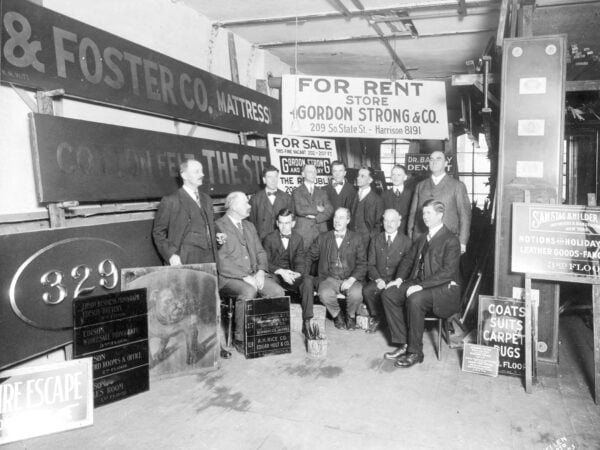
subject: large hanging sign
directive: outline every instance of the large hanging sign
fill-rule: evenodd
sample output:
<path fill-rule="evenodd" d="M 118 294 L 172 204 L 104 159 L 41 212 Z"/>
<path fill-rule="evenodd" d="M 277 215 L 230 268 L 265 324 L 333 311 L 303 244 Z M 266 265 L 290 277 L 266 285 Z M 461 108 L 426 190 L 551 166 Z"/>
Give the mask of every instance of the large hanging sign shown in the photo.
<path fill-rule="evenodd" d="M 278 101 L 270 97 L 106 32 L 27 1 L 15 0 L 2 0 L 1 80 L 36 89 L 64 89 L 67 96 L 82 98 L 237 131 L 252 131 L 261 133 L 280 132 L 281 127 Z"/>
<path fill-rule="evenodd" d="M 191 158 L 202 162 L 204 171 L 203 189 L 209 194 L 225 195 L 233 190 L 251 192 L 257 189 L 263 168 L 268 162 L 268 155 L 265 149 L 190 137 L 72 119 L 42 114 L 32 114 L 33 153 L 38 199 L 42 203 L 74 200 L 81 201 L 99 201 L 145 199 L 159 198 L 178 189 L 177 178 L 179 164 L 184 160 Z"/>
<path fill-rule="evenodd" d="M 511 268 L 513 272 L 525 273 L 536 279 L 556 280 L 596 284 L 600 282 L 600 208 L 571 205 L 513 203 Z"/>
<path fill-rule="evenodd" d="M 295 135 L 341 137 L 427 139 L 448 139 L 448 131 L 445 83 L 440 81 L 374 79 L 366 78 L 358 78 L 291 75 L 283 75 L 282 80 L 282 133 Z"/>
<path fill-rule="evenodd" d="M 324 186 L 328 184 L 331 174 L 331 162 L 337 159 L 337 153 L 334 139 L 329 139 L 268 134 L 268 139 L 271 164 L 279 169 L 279 188 L 290 194 L 294 188 L 302 184 L 302 170 L 305 164 L 313 164 L 317 170 L 316 186 Z"/>

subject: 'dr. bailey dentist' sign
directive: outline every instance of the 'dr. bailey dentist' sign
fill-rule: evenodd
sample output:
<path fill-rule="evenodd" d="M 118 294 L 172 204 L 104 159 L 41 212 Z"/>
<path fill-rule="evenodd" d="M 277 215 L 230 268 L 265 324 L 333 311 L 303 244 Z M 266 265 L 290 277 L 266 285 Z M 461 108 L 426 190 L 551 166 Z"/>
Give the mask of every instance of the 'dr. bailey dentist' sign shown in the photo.
<path fill-rule="evenodd" d="M 445 83 L 440 81 L 374 79 L 368 78 L 347 78 L 315 76 L 286 75 L 282 76 L 282 134 L 310 136 L 380 138 L 433 139 L 443 140 L 448 138 Z"/>

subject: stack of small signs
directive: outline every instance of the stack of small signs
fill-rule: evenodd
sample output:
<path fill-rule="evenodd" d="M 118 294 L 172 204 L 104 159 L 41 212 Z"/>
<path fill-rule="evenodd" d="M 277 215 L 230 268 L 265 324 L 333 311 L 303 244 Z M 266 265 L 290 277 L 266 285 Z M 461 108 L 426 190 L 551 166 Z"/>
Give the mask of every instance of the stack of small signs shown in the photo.
<path fill-rule="evenodd" d="M 261 357 L 270 354 L 274 354 L 291 353 L 290 318 L 290 312 L 289 297 L 280 297 L 276 298 L 269 298 L 249 300 L 245 302 L 245 326 L 244 353 L 247 359 Z"/>
<path fill-rule="evenodd" d="M 148 336 L 146 295 L 145 288 L 100 296 L 75 299 L 73 303 L 74 319 L 74 355 L 77 358 L 93 356 L 94 406 L 96 407 L 122 399 L 149 389 Z"/>

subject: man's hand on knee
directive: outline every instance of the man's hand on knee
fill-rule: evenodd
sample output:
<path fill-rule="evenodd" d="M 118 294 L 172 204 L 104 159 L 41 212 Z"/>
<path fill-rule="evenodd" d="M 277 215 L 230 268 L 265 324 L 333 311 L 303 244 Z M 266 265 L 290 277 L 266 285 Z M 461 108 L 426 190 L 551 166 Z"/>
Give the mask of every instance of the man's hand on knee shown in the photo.
<path fill-rule="evenodd" d="M 421 291 L 424 288 L 420 285 L 413 285 L 408 288 L 406 292 L 406 296 L 408 297 L 414 293 Z"/>

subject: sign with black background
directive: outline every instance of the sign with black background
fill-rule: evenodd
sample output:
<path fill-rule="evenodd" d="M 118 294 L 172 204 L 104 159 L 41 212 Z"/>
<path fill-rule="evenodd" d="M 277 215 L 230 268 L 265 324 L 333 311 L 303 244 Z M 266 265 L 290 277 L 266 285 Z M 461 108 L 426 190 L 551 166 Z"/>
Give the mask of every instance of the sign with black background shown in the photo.
<path fill-rule="evenodd" d="M 149 389 L 148 335 L 146 293 L 145 288 L 101 296 L 77 299 L 73 302 L 74 332 L 74 357 L 93 357 L 94 403 L 96 407 L 122 399 Z"/>
<path fill-rule="evenodd" d="M 245 355 L 248 359 L 260 357 L 271 354 L 291 353 L 290 316 L 289 297 L 280 297 L 278 298 L 269 298 L 248 300 L 244 302 L 245 314 L 245 338 L 244 343 L 245 349 Z"/>

